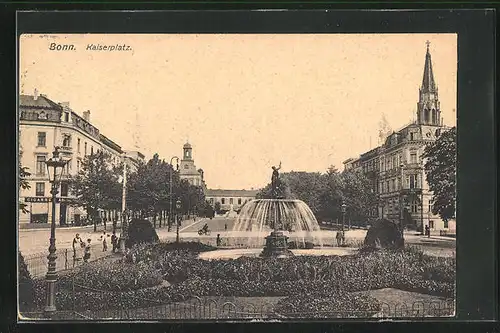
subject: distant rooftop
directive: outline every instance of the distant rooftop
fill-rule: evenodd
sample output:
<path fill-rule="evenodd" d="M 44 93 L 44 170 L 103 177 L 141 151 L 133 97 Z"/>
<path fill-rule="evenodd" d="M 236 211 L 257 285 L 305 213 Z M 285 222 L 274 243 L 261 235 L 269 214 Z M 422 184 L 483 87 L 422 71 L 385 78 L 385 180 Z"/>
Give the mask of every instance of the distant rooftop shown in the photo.
<path fill-rule="evenodd" d="M 209 197 L 255 197 L 259 191 L 260 190 L 236 190 L 216 189 L 208 189 L 206 192 L 206 196 Z"/>
<path fill-rule="evenodd" d="M 31 107 L 35 108 L 52 109 L 56 108 L 57 109 L 61 109 L 62 107 L 58 104 L 49 99 L 48 99 L 46 95 L 40 95 L 35 98 L 35 96 L 31 95 L 20 95 L 19 102 L 19 106 L 22 107 Z"/>

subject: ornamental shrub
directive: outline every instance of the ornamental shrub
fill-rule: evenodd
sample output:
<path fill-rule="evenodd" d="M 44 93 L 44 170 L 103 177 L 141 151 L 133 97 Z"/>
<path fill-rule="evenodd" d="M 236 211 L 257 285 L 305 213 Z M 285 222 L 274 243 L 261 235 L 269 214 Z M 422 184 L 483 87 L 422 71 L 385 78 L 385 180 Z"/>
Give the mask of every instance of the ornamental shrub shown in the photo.
<path fill-rule="evenodd" d="M 155 230 L 152 225 L 148 220 L 142 219 L 132 219 L 129 226 L 128 231 L 128 237 L 126 243 L 126 248 L 132 248 L 134 245 L 144 243 L 151 243 L 158 242 L 159 238 Z"/>
<path fill-rule="evenodd" d="M 369 228 L 364 241 L 364 249 L 400 249 L 404 248 L 404 240 L 402 235 L 395 223 L 387 219 L 379 219 L 374 222 L 370 228 Z"/>

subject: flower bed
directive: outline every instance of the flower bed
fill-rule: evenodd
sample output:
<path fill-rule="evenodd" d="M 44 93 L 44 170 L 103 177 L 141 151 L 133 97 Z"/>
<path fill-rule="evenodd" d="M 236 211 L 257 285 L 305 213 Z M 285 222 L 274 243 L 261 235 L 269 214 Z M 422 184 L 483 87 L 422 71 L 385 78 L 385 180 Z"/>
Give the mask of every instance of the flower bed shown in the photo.
<path fill-rule="evenodd" d="M 415 250 L 394 252 L 379 252 L 349 256 L 299 256 L 281 259 L 269 259 L 242 257 L 235 260 L 216 260 L 208 261 L 197 259 L 195 250 L 189 249 L 172 251 L 171 245 L 154 244 L 135 248 L 137 252 L 135 264 L 124 261 L 91 263 L 80 268 L 73 273 L 60 277 L 56 299 L 59 308 L 88 310 L 121 309 L 148 306 L 186 300 L 194 296 L 233 296 L 237 297 L 278 296 L 296 297 L 283 304 L 283 311 L 297 302 L 303 302 L 304 310 L 318 306 L 332 311 L 345 301 L 361 302 L 358 309 L 369 312 L 375 309 L 364 305 L 374 303 L 364 298 L 350 298 L 345 293 L 386 288 L 393 288 L 453 298 L 455 278 L 455 259 L 431 258 Z M 45 284 L 35 281 L 36 304 L 43 305 Z M 76 287 L 73 299 L 72 280 L 89 288 Z M 306 299 L 311 295 L 321 300 L 318 304 Z M 174 284 L 170 286 L 159 286 L 163 279 Z M 340 297 L 338 301 L 327 300 L 333 297 Z"/>

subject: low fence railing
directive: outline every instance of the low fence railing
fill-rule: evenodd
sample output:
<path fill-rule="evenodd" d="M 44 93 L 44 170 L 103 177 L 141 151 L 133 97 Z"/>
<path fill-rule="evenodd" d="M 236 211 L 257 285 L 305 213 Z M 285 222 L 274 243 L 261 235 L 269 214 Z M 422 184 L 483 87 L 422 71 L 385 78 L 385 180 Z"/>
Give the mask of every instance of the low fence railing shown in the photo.
<path fill-rule="evenodd" d="M 75 251 L 71 248 L 57 249 L 56 270 L 58 272 L 74 268 L 80 265 L 84 262 L 83 258 L 84 252 L 84 248 L 78 247 Z M 44 253 L 31 254 L 24 256 L 24 260 L 28 268 L 28 270 L 32 278 L 37 278 L 42 277 L 47 273 L 48 261 L 48 251 Z M 113 254 L 109 247 L 107 251 L 103 251 L 103 247 L 102 244 L 93 244 L 91 247 L 91 255 L 88 261 L 93 261 L 107 256 Z"/>
<path fill-rule="evenodd" d="M 258 305 L 250 304 L 240 305 L 230 301 L 219 301 L 212 299 L 205 299 L 195 296 L 188 301 L 154 305 L 148 307 L 120 309 L 94 310 L 73 310 L 59 311 L 55 319 L 68 320 L 202 320 L 285 320 L 324 319 L 359 319 L 382 318 L 402 319 L 409 318 L 424 318 L 449 317 L 454 315 L 455 309 L 454 301 L 417 301 L 409 303 L 392 303 L 380 302 L 380 307 L 376 310 L 365 310 L 347 309 L 339 311 L 316 311 L 312 312 L 299 309 L 295 312 L 276 311 L 275 305 Z M 43 319 L 43 313 L 22 313 L 24 319 Z M 103 297 L 108 293 L 103 292 Z"/>

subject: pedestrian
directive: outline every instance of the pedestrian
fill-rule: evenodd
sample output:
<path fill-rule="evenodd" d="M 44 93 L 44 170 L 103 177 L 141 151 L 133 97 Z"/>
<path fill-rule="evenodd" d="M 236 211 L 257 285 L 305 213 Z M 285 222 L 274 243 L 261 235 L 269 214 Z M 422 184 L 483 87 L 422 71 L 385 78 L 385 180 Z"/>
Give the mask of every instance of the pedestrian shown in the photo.
<path fill-rule="evenodd" d="M 74 260 L 76 260 L 77 254 L 77 246 L 80 246 L 80 248 L 82 243 L 83 243 L 82 239 L 81 239 L 79 234 L 77 233 L 74 238 L 73 241 L 72 245 L 73 251 L 73 256 Z"/>
<path fill-rule="evenodd" d="M 216 242 L 217 246 L 217 247 L 221 246 L 221 241 L 220 234 L 217 234 Z"/>
<path fill-rule="evenodd" d="M 88 262 L 91 256 L 91 238 L 87 239 L 87 243 L 85 247 L 84 253 L 84 257 L 83 258 L 86 263 Z"/>
<path fill-rule="evenodd" d="M 107 241 L 106 236 L 107 238 L 106 232 L 105 230 L 101 236 L 102 243 L 103 247 L 103 252 L 106 252 L 108 248 L 107 245 Z"/>
<path fill-rule="evenodd" d="M 342 231 L 337 231 L 336 236 L 337 245 L 340 247 L 342 243 Z"/>
<path fill-rule="evenodd" d="M 113 233 L 111 237 L 112 248 L 112 252 L 114 253 L 116 252 L 118 239 L 115 232 L 113 230 Z"/>
<path fill-rule="evenodd" d="M 429 239 L 430 237 L 430 229 L 429 225 L 426 225 L 425 228 L 425 234 Z"/>
<path fill-rule="evenodd" d="M 228 227 L 226 222 L 224 226 L 225 230 L 226 231 L 227 231 L 227 227 Z"/>

